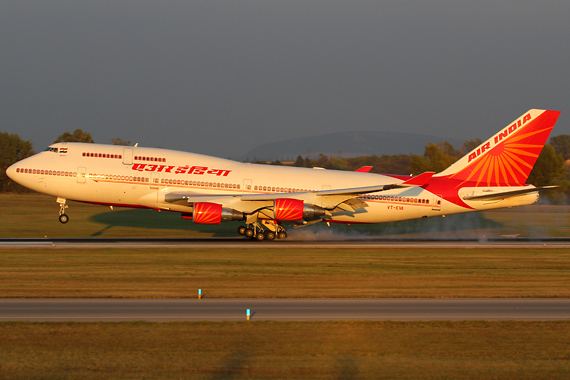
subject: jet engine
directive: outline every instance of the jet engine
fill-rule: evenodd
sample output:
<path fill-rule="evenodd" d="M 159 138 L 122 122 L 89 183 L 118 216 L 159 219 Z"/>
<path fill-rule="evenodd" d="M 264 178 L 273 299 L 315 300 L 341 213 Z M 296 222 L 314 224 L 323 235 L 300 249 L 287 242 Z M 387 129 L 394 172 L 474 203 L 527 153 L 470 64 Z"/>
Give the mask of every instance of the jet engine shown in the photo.
<path fill-rule="evenodd" d="M 192 216 L 194 223 L 201 224 L 219 224 L 222 222 L 243 220 L 245 217 L 243 213 L 233 209 L 225 208 L 220 204 L 207 202 L 195 202 L 193 208 L 193 212 Z"/>
<path fill-rule="evenodd" d="M 319 206 L 311 204 L 304 204 L 304 201 L 290 198 L 282 198 L 274 200 L 274 208 L 275 220 L 284 221 L 290 221 L 313 220 L 317 219 L 321 216 L 325 215 L 326 211 L 325 209 Z"/>

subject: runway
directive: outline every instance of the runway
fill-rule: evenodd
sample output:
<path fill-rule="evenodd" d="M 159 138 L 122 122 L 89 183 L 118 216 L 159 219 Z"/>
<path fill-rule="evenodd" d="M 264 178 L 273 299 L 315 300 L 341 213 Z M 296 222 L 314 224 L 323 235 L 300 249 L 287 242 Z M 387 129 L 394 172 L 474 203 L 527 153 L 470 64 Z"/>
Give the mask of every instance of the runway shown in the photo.
<path fill-rule="evenodd" d="M 302 240 L 264 241 L 260 242 L 244 238 L 169 239 L 152 238 L 148 239 L 94 238 L 26 239 L 0 239 L 0 249 L 13 248 L 81 248 L 85 249 L 94 248 L 184 248 L 188 249 L 221 248 L 244 248 L 249 249 L 262 248 L 266 249 L 319 248 L 329 249 L 338 248 L 364 249 L 383 248 L 464 248 L 468 249 L 479 248 L 570 248 L 570 238 L 492 238 L 470 239 L 408 239 L 374 238 L 363 237 L 355 239 L 356 238 L 341 237 L 322 240 Z"/>
<path fill-rule="evenodd" d="M 72 321 L 81 322 L 96 321 L 100 322 L 123 321 L 246 321 L 246 310 L 250 309 L 251 321 L 314 321 L 337 320 L 373 320 L 418 321 L 448 320 L 453 321 L 476 320 L 532 320 L 549 321 L 570 319 L 570 299 L 201 299 L 4 299 L 0 299 L 0 321 Z"/>

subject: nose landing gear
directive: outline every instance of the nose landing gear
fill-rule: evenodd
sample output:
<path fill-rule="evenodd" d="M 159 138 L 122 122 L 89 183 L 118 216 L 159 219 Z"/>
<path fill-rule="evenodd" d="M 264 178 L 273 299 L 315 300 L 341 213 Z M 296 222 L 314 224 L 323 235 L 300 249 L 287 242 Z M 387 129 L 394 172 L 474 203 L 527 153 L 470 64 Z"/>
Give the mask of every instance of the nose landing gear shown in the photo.
<path fill-rule="evenodd" d="M 69 217 L 66 213 L 65 215 L 65 209 L 69 208 L 68 207 L 66 204 L 66 199 L 58 198 L 56 201 L 59 203 L 60 207 L 59 215 L 59 219 L 60 223 L 64 224 L 68 222 L 69 221 Z"/>

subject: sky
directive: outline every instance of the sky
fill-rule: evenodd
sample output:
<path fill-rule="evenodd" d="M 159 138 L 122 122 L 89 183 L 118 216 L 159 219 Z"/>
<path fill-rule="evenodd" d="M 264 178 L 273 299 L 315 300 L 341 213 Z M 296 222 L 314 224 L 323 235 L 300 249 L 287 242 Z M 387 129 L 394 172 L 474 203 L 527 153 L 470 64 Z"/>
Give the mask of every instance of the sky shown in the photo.
<path fill-rule="evenodd" d="M 3 0 L 0 4 L 0 132 L 16 133 L 33 144 L 36 151 L 42 150 L 64 132 L 79 129 L 90 132 L 97 143 L 109 143 L 111 138 L 120 138 L 143 146 L 162 147 L 230 158 L 238 157 L 257 145 L 293 138 L 345 131 L 383 131 L 427 134 L 460 139 L 488 138 L 529 109 L 538 108 L 563 111 L 551 135 L 570 134 L 570 1 L 460 1 L 258 0 L 206 1 L 36 0 Z"/>

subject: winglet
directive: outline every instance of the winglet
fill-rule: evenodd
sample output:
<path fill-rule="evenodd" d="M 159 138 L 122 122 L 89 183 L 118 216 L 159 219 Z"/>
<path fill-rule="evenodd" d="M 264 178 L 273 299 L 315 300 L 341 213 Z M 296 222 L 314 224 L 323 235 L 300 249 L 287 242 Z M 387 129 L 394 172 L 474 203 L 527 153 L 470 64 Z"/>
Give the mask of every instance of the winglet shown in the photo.
<path fill-rule="evenodd" d="M 399 185 L 401 186 L 422 186 L 426 184 L 432 177 L 435 173 L 436 172 L 425 172 L 408 180 Z"/>
<path fill-rule="evenodd" d="M 374 166 L 364 166 L 356 170 L 354 171 L 356 172 L 360 172 L 369 173 L 370 171 L 373 167 Z"/>

